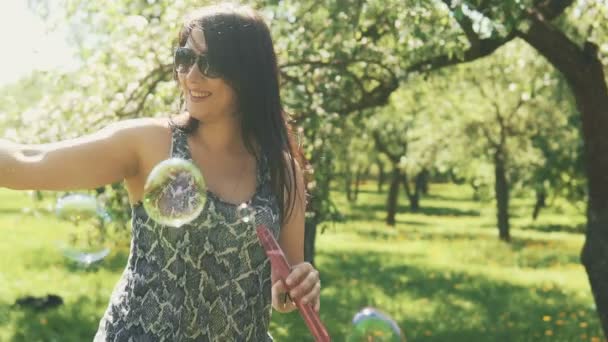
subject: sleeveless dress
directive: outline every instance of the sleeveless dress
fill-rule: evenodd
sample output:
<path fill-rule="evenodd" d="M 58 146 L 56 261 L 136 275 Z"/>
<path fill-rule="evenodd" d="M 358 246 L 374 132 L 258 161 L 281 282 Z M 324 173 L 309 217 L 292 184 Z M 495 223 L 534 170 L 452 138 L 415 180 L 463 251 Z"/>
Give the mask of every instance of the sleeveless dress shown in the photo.
<path fill-rule="evenodd" d="M 128 263 L 111 296 L 109 306 L 100 322 L 94 341 L 146 342 L 151 341 L 273 341 L 268 331 L 271 314 L 271 277 L 270 262 L 258 240 L 253 223 L 244 223 L 237 215 L 237 206 L 222 200 L 215 194 L 208 191 L 204 208 L 200 215 L 191 223 L 178 228 L 161 225 L 149 218 L 140 202 L 132 206 L 132 238 Z M 266 224 L 277 240 L 280 228 L 278 203 L 271 191 L 266 159 L 262 158 L 257 163 L 257 184 L 255 193 L 248 203 L 255 209 L 255 224 Z M 192 160 L 187 141 L 187 135 L 177 128 L 172 127 L 172 139 L 171 156 Z"/>

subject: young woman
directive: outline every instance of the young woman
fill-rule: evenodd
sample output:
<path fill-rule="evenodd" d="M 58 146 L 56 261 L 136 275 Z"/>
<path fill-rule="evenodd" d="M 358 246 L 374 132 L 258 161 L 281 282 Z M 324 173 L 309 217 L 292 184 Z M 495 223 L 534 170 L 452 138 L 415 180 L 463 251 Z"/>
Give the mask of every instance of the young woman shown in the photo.
<path fill-rule="evenodd" d="M 143 118 L 114 123 L 94 134 L 56 143 L 40 145 L 22 145 L 6 141 L 0 141 L 0 186 L 16 189 L 64 190 L 94 188 L 124 179 L 132 205 L 132 242 L 128 263 L 114 291 L 95 337 L 95 341 L 270 341 L 268 329 L 272 307 L 280 313 L 295 310 L 294 302 L 284 300 L 287 286 L 271 274 L 270 264 L 252 226 L 240 221 L 236 212 L 239 204 L 246 202 L 258 209 L 257 222 L 266 224 L 277 238 L 293 268 L 287 281 L 292 299 L 299 299 L 319 310 L 320 284 L 319 274 L 309 263 L 303 262 L 305 191 L 302 173 L 291 142 L 279 92 L 277 62 L 269 30 L 260 15 L 246 6 L 219 5 L 196 10 L 188 16 L 179 34 L 179 46 L 174 53 L 175 75 L 185 101 L 185 111 L 171 119 Z M 205 207 L 199 218 L 180 228 L 162 226 L 148 217 L 141 203 L 144 185 L 152 168 L 170 156 L 190 160 L 201 169 L 208 189 Z"/>

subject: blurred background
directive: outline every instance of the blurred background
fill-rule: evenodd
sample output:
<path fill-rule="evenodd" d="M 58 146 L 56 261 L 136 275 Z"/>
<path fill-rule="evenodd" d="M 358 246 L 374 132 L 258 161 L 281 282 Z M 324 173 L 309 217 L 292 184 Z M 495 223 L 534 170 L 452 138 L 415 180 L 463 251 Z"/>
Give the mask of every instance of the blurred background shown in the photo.
<path fill-rule="evenodd" d="M 295 136 L 311 166 L 307 173 L 311 199 L 306 225 L 306 257 L 321 271 L 323 284 L 321 315 L 335 341 L 343 341 L 353 328 L 352 317 L 364 307 L 376 307 L 392 317 L 409 341 L 601 341 L 608 326 L 608 142 L 605 136 L 608 131 L 608 0 L 335 0 L 261 1 L 244 2 L 263 12 L 272 32 L 279 61 L 283 101 L 291 117 Z M 211 1 L 155 1 L 13 0 L 0 2 L 0 137 L 20 143 L 42 143 L 72 138 L 101 129 L 112 121 L 144 116 L 167 116 L 179 110 L 179 91 L 172 77 L 172 53 L 184 13 Z M 58 213 L 58 200 L 69 193 L 0 190 L 0 341 L 90 341 L 129 255 L 130 209 L 122 183 L 103 188 L 79 191 L 102 201 L 107 215 L 93 222 L 65 220 Z M 273 314 L 271 332 L 277 341 L 312 341 L 301 318 L 297 313 Z M 99 245 L 110 246 L 97 262 L 77 262 L 65 248 L 96 249 Z"/>

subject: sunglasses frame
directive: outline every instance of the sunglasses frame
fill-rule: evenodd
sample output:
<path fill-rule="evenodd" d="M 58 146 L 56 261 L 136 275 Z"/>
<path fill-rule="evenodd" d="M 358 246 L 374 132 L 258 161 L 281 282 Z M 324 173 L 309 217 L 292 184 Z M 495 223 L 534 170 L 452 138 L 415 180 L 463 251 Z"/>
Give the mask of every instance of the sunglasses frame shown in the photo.
<path fill-rule="evenodd" d="M 179 74 L 186 74 L 190 71 L 195 63 L 202 75 L 208 78 L 221 78 L 221 73 L 216 70 L 210 65 L 208 56 L 205 54 L 197 54 L 193 49 L 186 47 L 177 47 L 174 52 L 174 57 L 173 61 L 175 70 Z M 178 58 L 181 58 L 180 63 L 178 63 Z M 180 57 L 177 56 L 181 53 Z M 183 70 L 184 66 L 186 70 Z"/>

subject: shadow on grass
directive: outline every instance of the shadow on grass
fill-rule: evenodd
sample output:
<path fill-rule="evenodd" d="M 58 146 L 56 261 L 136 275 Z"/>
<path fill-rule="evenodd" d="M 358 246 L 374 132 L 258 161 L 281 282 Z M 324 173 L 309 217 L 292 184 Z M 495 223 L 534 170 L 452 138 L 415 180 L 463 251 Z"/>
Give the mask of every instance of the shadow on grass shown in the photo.
<path fill-rule="evenodd" d="M 20 208 L 16 208 L 10 207 L 12 208 L 0 208 L 0 215 L 12 215 L 23 214 L 23 210 Z"/>
<path fill-rule="evenodd" d="M 584 234 L 586 230 L 586 225 L 584 224 L 571 225 L 563 224 L 542 224 L 544 225 L 536 224 L 532 224 L 524 226 L 520 228 L 526 230 L 531 230 L 543 232 L 556 232 L 577 233 Z"/>
<path fill-rule="evenodd" d="M 481 201 L 475 200 L 470 196 L 466 197 L 458 196 L 448 196 L 431 192 L 431 193 L 423 196 L 422 201 L 427 200 L 438 200 L 442 201 L 459 202 L 469 202 L 478 203 Z"/>
<path fill-rule="evenodd" d="M 350 323 L 355 313 L 367 306 L 373 306 L 383 310 L 383 305 L 391 308 L 389 314 L 394 318 L 404 331 L 408 341 L 535 341 L 539 340 L 556 341 L 570 341 L 578 339 L 581 333 L 599 336 L 600 331 L 595 312 L 587 304 L 578 302 L 557 287 L 543 288 L 529 288 L 481 277 L 472 277 L 466 273 L 426 269 L 389 254 L 365 253 L 359 251 L 348 253 L 326 253 L 319 258 L 324 290 L 322 296 L 322 318 L 335 341 L 344 341 L 350 328 Z M 273 319 L 276 328 L 278 340 L 290 340 L 307 341 L 308 332 L 298 316 L 284 315 Z M 580 329 L 580 322 L 590 325 L 587 330 Z M 399 303 L 399 298 L 408 298 L 409 303 Z M 554 323 L 561 315 L 565 315 L 561 323 Z M 551 329 L 551 336 L 546 335 L 547 329 Z M 572 314 L 581 320 L 573 319 Z"/>
<path fill-rule="evenodd" d="M 15 332 L 9 341 L 17 342 L 42 341 L 92 341 L 103 312 L 101 308 L 106 304 L 106 300 L 92 294 L 89 296 L 81 296 L 57 308 L 39 312 L 27 309 L 15 308 L 5 303 L 0 303 L 0 327 L 10 324 Z"/>
<path fill-rule="evenodd" d="M 466 216 L 477 217 L 481 215 L 480 210 L 463 210 L 455 208 L 441 207 L 436 207 L 424 206 L 424 203 L 421 208 L 416 212 L 412 212 L 408 206 L 399 204 L 397 214 L 408 213 L 432 216 Z M 386 212 L 386 208 L 384 204 L 357 204 L 352 206 L 351 213 L 347 218 L 350 219 L 375 219 L 377 214 L 380 213 L 385 216 Z"/>

